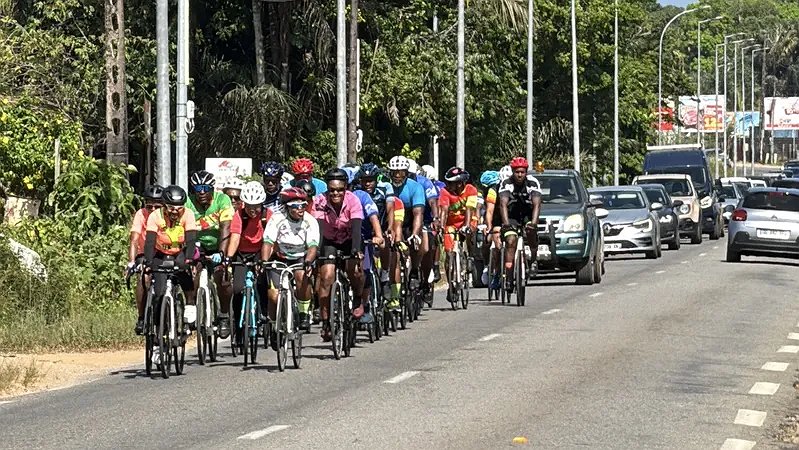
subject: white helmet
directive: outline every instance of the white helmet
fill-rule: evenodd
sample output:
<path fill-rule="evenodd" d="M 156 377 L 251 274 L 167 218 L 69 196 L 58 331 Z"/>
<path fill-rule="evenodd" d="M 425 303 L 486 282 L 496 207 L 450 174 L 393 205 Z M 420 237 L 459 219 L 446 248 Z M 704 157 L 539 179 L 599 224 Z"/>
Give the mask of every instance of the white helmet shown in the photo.
<path fill-rule="evenodd" d="M 235 177 L 234 178 L 230 178 L 226 183 L 223 188 L 223 190 L 233 189 L 236 190 L 242 190 L 245 186 L 245 181 L 239 178 Z"/>
<path fill-rule="evenodd" d="M 409 170 L 410 163 L 408 159 L 403 156 L 399 155 L 391 158 L 388 165 L 389 170 Z"/>
<path fill-rule="evenodd" d="M 408 160 L 408 171 L 411 173 L 417 174 L 419 169 L 419 167 L 415 160 L 409 159 Z"/>
<path fill-rule="evenodd" d="M 241 192 L 241 199 L 245 204 L 252 205 L 259 205 L 263 204 L 266 200 L 266 194 L 263 185 L 259 182 L 255 181 L 251 181 L 245 184 Z"/>
<path fill-rule="evenodd" d="M 423 165 L 421 168 L 422 175 L 433 181 L 439 180 L 438 179 L 438 177 L 436 169 L 433 166 L 429 165 Z"/>
<path fill-rule="evenodd" d="M 513 171 L 509 165 L 504 165 L 499 171 L 500 180 L 501 182 L 508 179 L 513 175 Z"/>
<path fill-rule="evenodd" d="M 286 170 L 281 177 L 281 186 L 285 185 L 292 181 L 295 177 L 287 171 Z"/>

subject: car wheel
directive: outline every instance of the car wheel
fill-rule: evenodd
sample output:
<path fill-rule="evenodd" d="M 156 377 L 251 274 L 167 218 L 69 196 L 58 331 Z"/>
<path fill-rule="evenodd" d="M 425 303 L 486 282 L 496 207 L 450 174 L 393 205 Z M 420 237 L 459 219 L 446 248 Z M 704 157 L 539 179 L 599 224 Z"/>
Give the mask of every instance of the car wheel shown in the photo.
<path fill-rule="evenodd" d="M 734 250 L 729 246 L 727 247 L 726 256 L 726 261 L 732 263 L 742 262 L 741 261 L 741 254 L 738 252 Z"/>
<path fill-rule="evenodd" d="M 658 236 L 657 241 L 655 248 L 656 253 L 656 257 L 659 258 L 662 256 L 662 243 L 660 237 L 659 238 Z"/>
<path fill-rule="evenodd" d="M 669 242 L 668 247 L 669 250 L 679 250 L 681 245 L 681 243 L 679 235 L 679 230 L 675 231 L 675 236 L 671 242 Z"/>
<path fill-rule="evenodd" d="M 701 244 L 702 242 L 702 234 L 701 223 L 697 223 L 695 226 L 695 229 L 690 239 L 691 239 L 691 244 Z"/>
<path fill-rule="evenodd" d="M 603 252 L 595 252 L 595 258 L 593 266 L 594 274 L 594 282 L 598 284 L 602 282 L 603 267 L 604 257 Z"/>
<path fill-rule="evenodd" d="M 592 285 L 594 282 L 594 268 L 593 268 L 595 256 L 597 250 L 595 249 L 593 253 L 583 265 L 577 270 L 576 277 L 576 284 L 581 285 Z"/>
<path fill-rule="evenodd" d="M 710 240 L 717 240 L 719 239 L 721 235 L 721 231 L 719 229 L 719 222 L 717 218 L 716 220 L 713 229 L 709 235 Z"/>

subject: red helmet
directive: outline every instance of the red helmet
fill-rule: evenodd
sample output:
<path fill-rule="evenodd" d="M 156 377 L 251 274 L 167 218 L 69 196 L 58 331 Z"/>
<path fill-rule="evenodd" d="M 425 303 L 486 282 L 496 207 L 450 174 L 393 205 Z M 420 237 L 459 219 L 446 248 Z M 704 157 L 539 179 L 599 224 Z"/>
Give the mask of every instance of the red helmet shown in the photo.
<path fill-rule="evenodd" d="M 511 160 L 510 165 L 511 169 L 523 168 L 527 169 L 529 168 L 529 164 L 526 158 L 522 157 L 515 157 Z"/>
<path fill-rule="evenodd" d="M 306 192 L 302 188 L 296 187 L 291 187 L 284 190 L 280 193 L 280 203 L 285 204 L 296 201 L 307 201 L 308 196 Z"/>
<path fill-rule="evenodd" d="M 314 168 L 314 164 L 310 159 L 306 158 L 299 158 L 292 163 L 292 171 L 294 175 L 310 174 L 313 173 Z"/>

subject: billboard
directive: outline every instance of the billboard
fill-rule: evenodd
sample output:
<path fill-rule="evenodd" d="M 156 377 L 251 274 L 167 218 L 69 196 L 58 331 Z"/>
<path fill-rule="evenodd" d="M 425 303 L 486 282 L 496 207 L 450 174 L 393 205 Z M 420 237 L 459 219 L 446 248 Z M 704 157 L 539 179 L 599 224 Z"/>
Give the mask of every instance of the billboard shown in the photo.
<path fill-rule="evenodd" d="M 799 97 L 766 97 L 764 100 L 765 122 L 765 130 L 799 130 Z"/>
<path fill-rule="evenodd" d="M 750 129 L 753 127 L 758 128 L 760 125 L 760 111 L 745 111 L 743 112 L 736 112 L 735 125 L 735 135 L 739 137 L 744 136 L 749 136 Z"/>
<path fill-rule="evenodd" d="M 252 175 L 252 158 L 206 158 L 205 163 L 205 170 L 214 174 L 216 181 L 215 186 L 217 190 L 221 190 L 231 178 L 240 177 L 248 177 Z"/>
<path fill-rule="evenodd" d="M 723 130 L 723 120 L 725 116 L 726 101 L 722 96 L 710 95 L 701 95 L 698 102 L 695 96 L 679 96 L 679 115 L 680 131 L 692 133 L 697 131 L 697 123 L 700 132 L 705 133 L 713 133 Z"/>
<path fill-rule="evenodd" d="M 674 112 L 673 108 L 669 107 L 660 107 L 659 113 L 655 113 L 659 120 L 654 126 L 657 131 L 662 132 L 670 132 L 674 130 Z"/>

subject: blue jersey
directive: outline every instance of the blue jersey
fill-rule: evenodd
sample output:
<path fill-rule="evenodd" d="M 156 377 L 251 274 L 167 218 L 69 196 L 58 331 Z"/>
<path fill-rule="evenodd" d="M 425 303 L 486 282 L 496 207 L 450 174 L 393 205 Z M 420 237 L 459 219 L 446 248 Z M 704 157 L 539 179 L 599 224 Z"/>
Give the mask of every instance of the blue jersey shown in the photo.
<path fill-rule="evenodd" d="M 434 180 L 433 183 L 438 190 L 439 192 L 446 187 L 446 184 L 443 182 L 438 180 Z"/>
<path fill-rule="evenodd" d="M 415 180 L 423 187 L 426 200 L 423 219 L 423 223 L 426 225 L 431 224 L 433 219 L 432 210 L 429 205 L 429 200 L 437 200 L 439 196 L 439 190 L 429 179 L 421 175 L 416 175 Z"/>
<path fill-rule="evenodd" d="M 311 181 L 316 191 L 316 195 L 323 194 L 327 192 L 327 187 L 326 183 L 318 178 L 312 177 Z M 289 187 L 294 187 L 298 186 L 298 185 L 301 180 L 293 179 L 288 183 L 282 186 L 282 189 L 285 189 Z"/>
<path fill-rule="evenodd" d="M 364 217 L 362 225 L 362 235 L 364 239 L 369 239 L 374 236 L 374 230 L 369 219 L 378 214 L 378 208 L 370 195 L 366 192 L 357 188 L 353 192 L 359 200 L 363 208 L 363 213 Z"/>
<path fill-rule="evenodd" d="M 406 211 L 404 221 L 404 225 L 407 226 L 413 222 L 413 216 L 412 209 L 416 207 L 424 207 L 426 204 L 426 199 L 424 189 L 419 183 L 409 178 L 400 186 L 393 186 L 396 194 L 404 204 Z"/>
<path fill-rule="evenodd" d="M 370 196 L 372 200 L 377 208 L 378 217 L 382 226 L 387 227 L 387 201 L 395 196 L 393 188 L 390 183 L 379 182 L 375 188 L 374 192 Z M 356 186 L 355 189 L 362 189 L 362 186 Z"/>

